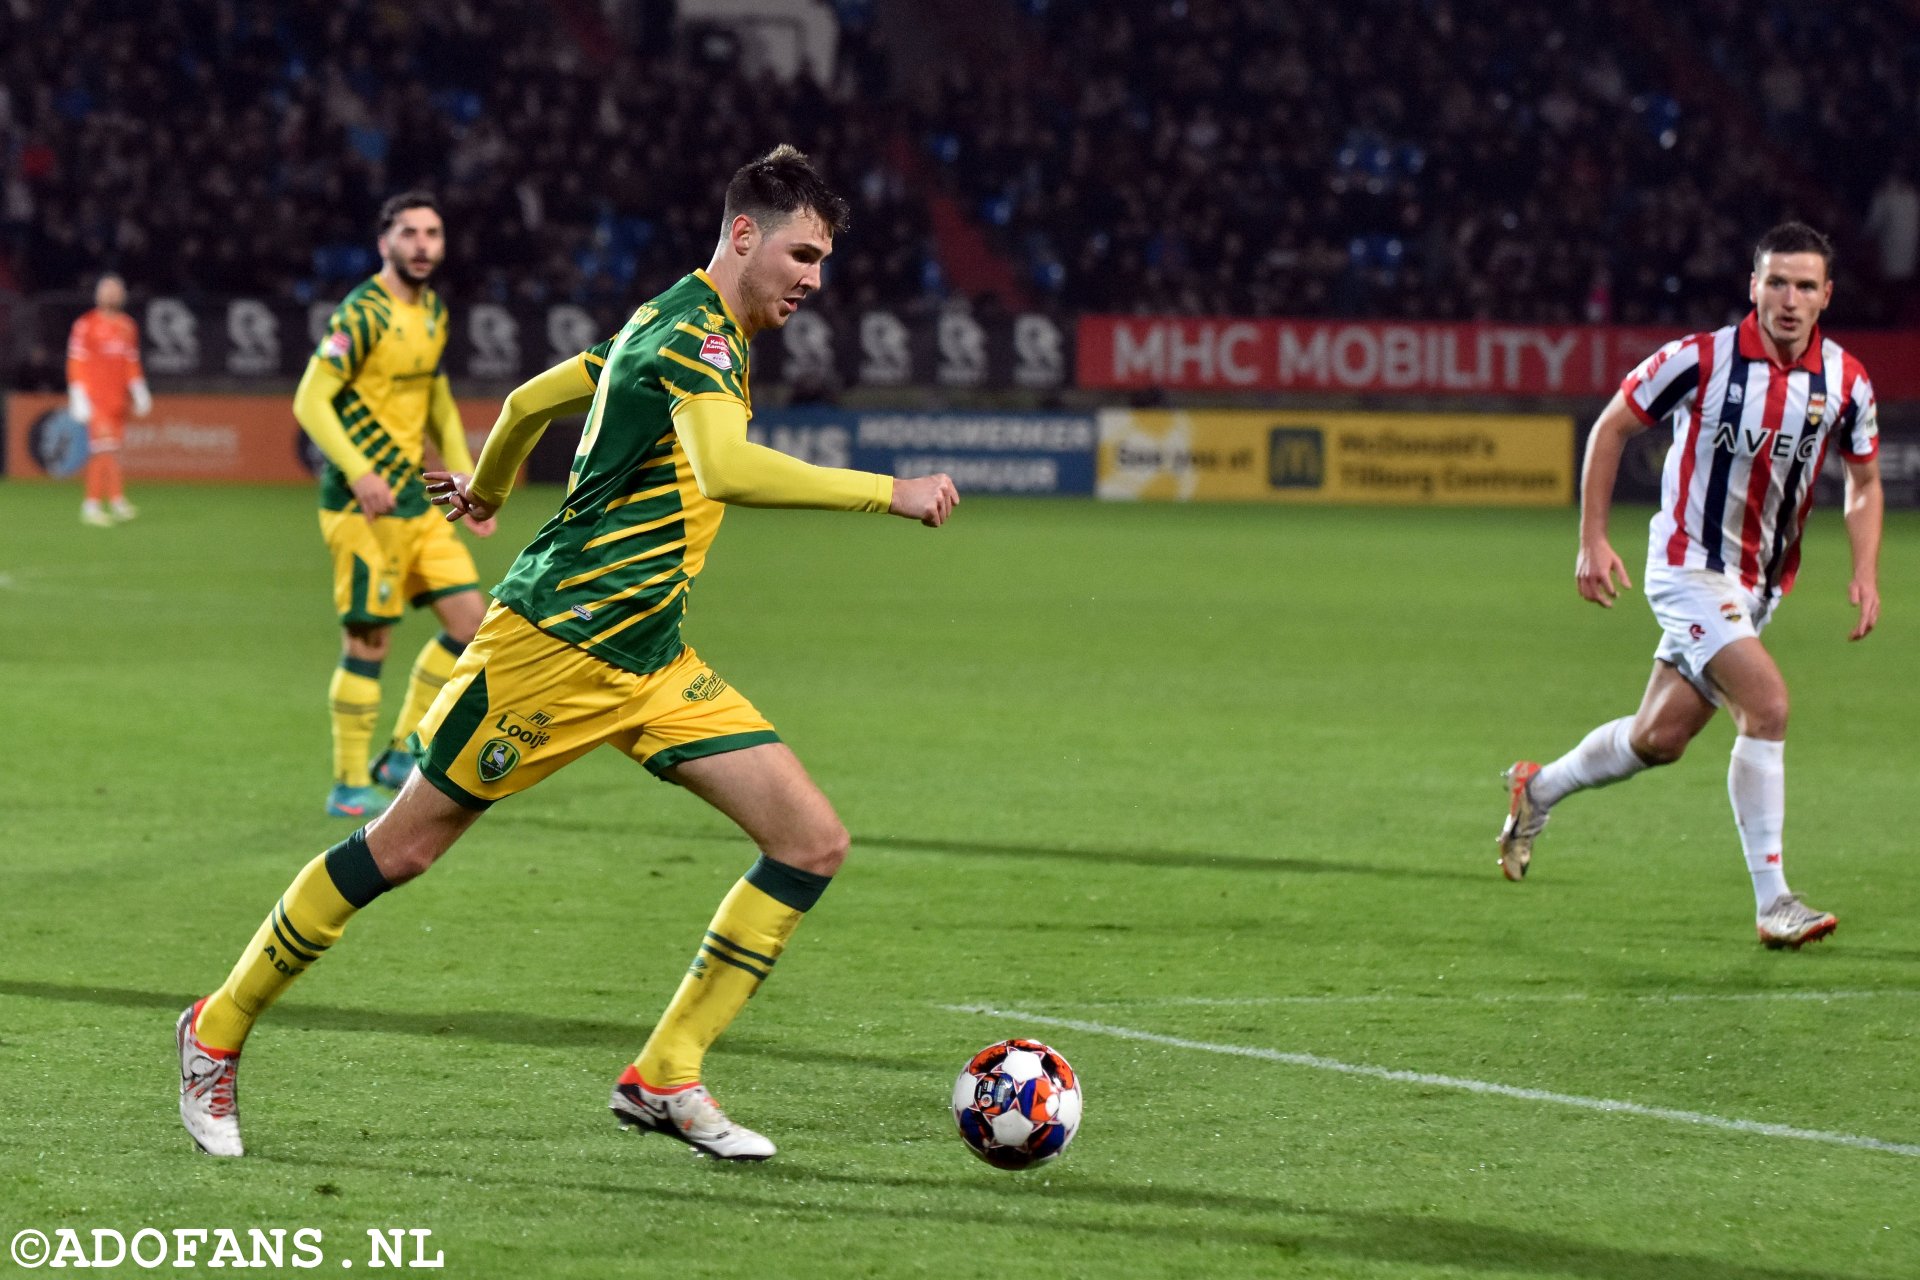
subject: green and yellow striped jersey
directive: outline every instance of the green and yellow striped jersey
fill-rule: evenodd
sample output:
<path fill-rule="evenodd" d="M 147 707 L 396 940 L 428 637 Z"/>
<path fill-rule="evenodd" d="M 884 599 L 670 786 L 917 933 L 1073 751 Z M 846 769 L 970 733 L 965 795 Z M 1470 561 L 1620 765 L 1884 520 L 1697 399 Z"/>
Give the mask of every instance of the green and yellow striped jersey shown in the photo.
<path fill-rule="evenodd" d="M 726 397 L 750 408 L 747 346 L 740 327 L 704 271 L 696 271 L 638 309 L 615 337 L 579 357 L 583 372 L 596 388 L 571 473 L 565 504 L 531 541 L 493 593 L 500 602 L 550 634 L 621 668 L 646 675 L 670 663 L 683 649 L 680 631 L 691 587 L 721 522 L 724 506 L 701 494 L 670 417 L 675 404 L 694 397 Z"/>
<path fill-rule="evenodd" d="M 421 476 L 431 393 L 448 337 L 448 310 L 433 289 L 423 289 L 418 305 L 396 299 L 376 275 L 351 291 L 330 316 L 327 332 L 314 356 L 346 377 L 349 382 L 332 401 L 351 442 L 390 485 L 395 496 L 394 517 L 414 517 L 431 510 Z M 355 500 L 345 475 L 329 461 L 321 476 L 320 505 L 326 511 L 353 509 Z"/>

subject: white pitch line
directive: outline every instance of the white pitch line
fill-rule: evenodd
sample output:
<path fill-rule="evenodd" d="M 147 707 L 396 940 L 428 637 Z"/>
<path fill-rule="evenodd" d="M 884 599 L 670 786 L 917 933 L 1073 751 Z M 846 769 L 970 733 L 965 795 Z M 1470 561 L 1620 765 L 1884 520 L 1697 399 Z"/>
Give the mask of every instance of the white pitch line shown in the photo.
<path fill-rule="evenodd" d="M 1447 994 L 1378 993 L 1343 995 L 1289 995 L 1234 997 L 1176 996 L 1074 1001 L 1080 1007 L 1251 1007 L 1285 1005 L 1441 1004 L 1578 1003 L 1622 1002 L 1660 1004 L 1793 1001 L 1819 1003 L 1831 1001 L 1920 996 L 1920 990 L 1886 989 L 1846 991 L 1799 991 L 1724 993 L 1565 993 Z"/>
<path fill-rule="evenodd" d="M 1907 1157 L 1920 1157 L 1920 1144 L 1898 1143 L 1875 1138 L 1777 1124 L 1508 1085 L 1467 1078 L 1349 1063 L 1306 1053 L 1287 1052 L 1259 1047 L 1196 1040 L 1094 1022 L 981 1005 L 940 1005 L 946 1011 L 1016 1019 L 1089 1033 L 1201 1052 L 1249 1058 L 1400 1083 L 1438 1087 L 1617 1114 L 1630 1115 L 1754 1135 L 1806 1141 L 1878 1151 Z"/>

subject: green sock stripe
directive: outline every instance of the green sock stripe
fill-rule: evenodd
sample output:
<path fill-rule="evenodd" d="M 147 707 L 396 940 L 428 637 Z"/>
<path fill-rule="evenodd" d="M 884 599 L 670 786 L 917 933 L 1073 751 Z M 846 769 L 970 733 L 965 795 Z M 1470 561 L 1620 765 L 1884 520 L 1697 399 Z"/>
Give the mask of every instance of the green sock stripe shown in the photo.
<path fill-rule="evenodd" d="M 751 974 L 760 980 L 765 980 L 769 976 L 768 972 L 734 958 L 715 948 L 703 943 L 700 949 L 702 953 L 715 959 Z"/>
<path fill-rule="evenodd" d="M 436 638 L 438 644 L 450 654 L 456 658 L 460 657 L 468 647 L 466 643 L 453 640 L 448 634 L 443 631 Z"/>
<path fill-rule="evenodd" d="M 784 905 L 802 912 L 809 910 L 818 900 L 832 878 L 812 873 L 770 858 L 762 854 L 744 876 L 747 882 Z"/>
<path fill-rule="evenodd" d="M 377 660 L 343 657 L 340 663 L 342 669 L 352 674 L 375 680 L 379 679 L 382 667 L 381 661 Z"/>
<path fill-rule="evenodd" d="M 728 938 L 710 930 L 706 934 L 707 938 L 725 947 L 731 952 L 743 957 L 758 961 L 770 967 L 777 961 L 777 957 L 764 955 L 743 947 Z"/>
<path fill-rule="evenodd" d="M 317 954 L 327 949 L 327 945 L 312 943 L 294 927 L 286 910 L 284 897 L 276 904 L 275 917 L 279 926 L 283 928 L 292 943 L 297 944 L 300 948 Z"/>
<path fill-rule="evenodd" d="M 336 888 L 344 899 L 357 909 L 363 908 L 391 887 L 372 858 L 363 829 L 329 850 L 326 855 L 326 868 Z"/>
<path fill-rule="evenodd" d="M 313 963 L 318 957 L 305 951 L 292 942 L 282 928 L 277 911 L 270 919 L 270 924 L 283 947 L 297 959 L 308 964 Z"/>

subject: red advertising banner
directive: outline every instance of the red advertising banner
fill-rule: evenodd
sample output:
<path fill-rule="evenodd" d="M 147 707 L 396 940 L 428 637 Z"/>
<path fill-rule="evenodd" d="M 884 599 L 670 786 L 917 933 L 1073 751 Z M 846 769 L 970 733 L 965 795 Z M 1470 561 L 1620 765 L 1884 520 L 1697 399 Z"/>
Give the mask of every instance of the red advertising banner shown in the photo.
<path fill-rule="evenodd" d="M 229 482 L 312 483 L 317 456 L 294 419 L 289 396 L 204 395 L 192 396 L 158 395 L 149 417 L 127 419 L 121 455 L 124 471 L 130 478 Z M 17 393 L 6 398 L 6 476 L 10 479 L 61 479 L 76 475 L 86 462 L 86 430 L 66 413 L 66 396 Z M 459 404 L 472 450 L 477 453 L 499 410 L 498 400 L 462 399 Z"/>
<path fill-rule="evenodd" d="M 1360 394 L 1608 397 L 1637 362 L 1682 333 L 1664 328 L 1215 318 L 1087 316 L 1078 327 L 1078 384 L 1086 389 L 1162 389 L 1186 391 L 1356 393 Z M 1920 398 L 1920 331 L 1864 332 L 1833 335 L 1864 363 L 1882 401 Z"/>

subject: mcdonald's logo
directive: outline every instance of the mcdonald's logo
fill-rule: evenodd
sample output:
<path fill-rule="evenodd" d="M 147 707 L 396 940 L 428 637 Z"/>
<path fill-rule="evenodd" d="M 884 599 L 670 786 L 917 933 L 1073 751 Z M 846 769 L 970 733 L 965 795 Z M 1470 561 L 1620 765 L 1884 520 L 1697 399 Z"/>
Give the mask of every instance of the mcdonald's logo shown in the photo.
<path fill-rule="evenodd" d="M 1325 444 L 1323 431 L 1316 427 L 1277 427 L 1271 429 L 1269 435 L 1269 484 L 1274 489 L 1319 489 L 1323 487 L 1325 476 Z"/>

